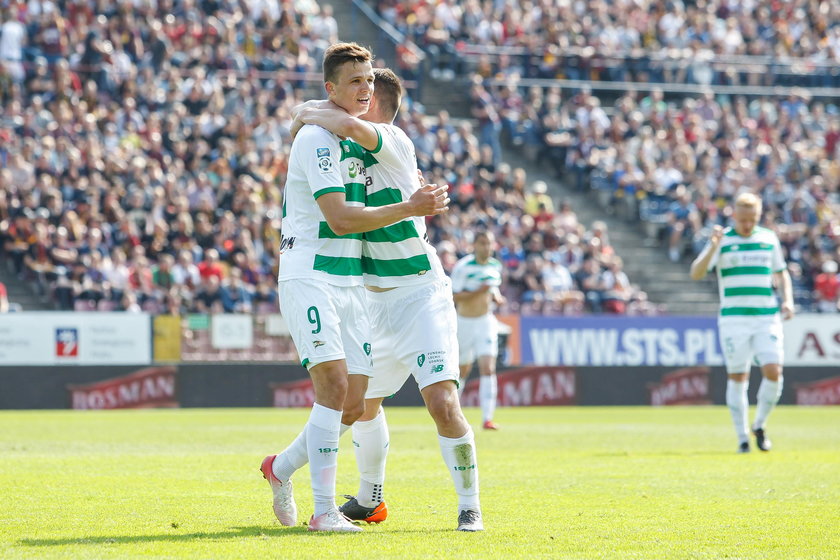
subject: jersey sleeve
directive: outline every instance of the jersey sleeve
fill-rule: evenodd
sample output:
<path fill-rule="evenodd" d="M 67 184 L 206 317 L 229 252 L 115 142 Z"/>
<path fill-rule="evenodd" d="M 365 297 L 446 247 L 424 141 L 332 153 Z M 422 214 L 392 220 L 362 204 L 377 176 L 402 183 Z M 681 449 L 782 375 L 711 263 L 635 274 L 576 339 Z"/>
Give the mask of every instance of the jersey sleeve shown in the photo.
<path fill-rule="evenodd" d="M 297 135 L 295 142 L 301 142 L 298 152 L 305 175 L 313 196 L 316 199 L 325 194 L 332 192 L 345 192 L 339 165 L 341 153 L 337 137 L 319 126 L 305 125 Z"/>
<path fill-rule="evenodd" d="M 405 133 L 399 127 L 378 123 L 372 123 L 377 132 L 379 139 L 376 149 L 370 151 L 378 161 L 391 167 L 416 166 L 416 157 L 413 144 Z"/>
<path fill-rule="evenodd" d="M 466 267 L 461 263 L 457 263 L 453 268 L 451 276 L 452 288 L 453 293 L 458 293 L 465 290 L 466 276 Z"/>

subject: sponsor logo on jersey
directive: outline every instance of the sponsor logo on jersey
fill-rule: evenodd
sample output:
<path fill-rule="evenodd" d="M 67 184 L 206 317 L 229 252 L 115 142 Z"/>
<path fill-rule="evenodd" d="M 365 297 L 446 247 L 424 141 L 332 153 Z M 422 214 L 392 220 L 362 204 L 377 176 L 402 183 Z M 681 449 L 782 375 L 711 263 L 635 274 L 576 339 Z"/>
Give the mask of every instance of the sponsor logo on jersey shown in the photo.
<path fill-rule="evenodd" d="M 369 343 L 364 343 L 363 347 L 365 354 L 369 356 L 371 353 L 371 344 Z"/>
<path fill-rule="evenodd" d="M 316 340 L 312 342 L 314 343 L 313 344 L 314 348 L 317 348 L 326 344 L 324 341 Z"/>
<path fill-rule="evenodd" d="M 417 361 L 418 366 L 421 367 L 425 362 L 426 358 L 425 354 L 422 354 L 418 356 Z"/>
<path fill-rule="evenodd" d="M 292 237 L 281 237 L 281 242 L 279 250 L 281 253 L 288 249 L 290 250 L 292 249 L 296 239 L 293 235 Z"/>

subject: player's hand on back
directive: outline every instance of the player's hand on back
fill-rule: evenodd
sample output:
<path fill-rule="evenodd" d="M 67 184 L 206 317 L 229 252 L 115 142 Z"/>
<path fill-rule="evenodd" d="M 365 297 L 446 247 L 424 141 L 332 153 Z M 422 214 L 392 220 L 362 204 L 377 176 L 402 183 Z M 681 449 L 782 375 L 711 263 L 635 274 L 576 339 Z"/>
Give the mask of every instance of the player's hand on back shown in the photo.
<path fill-rule="evenodd" d="M 412 215 L 417 216 L 437 215 L 447 211 L 450 200 L 448 194 L 448 185 L 439 186 L 435 184 L 425 185 L 411 195 L 409 201 L 412 211 Z"/>

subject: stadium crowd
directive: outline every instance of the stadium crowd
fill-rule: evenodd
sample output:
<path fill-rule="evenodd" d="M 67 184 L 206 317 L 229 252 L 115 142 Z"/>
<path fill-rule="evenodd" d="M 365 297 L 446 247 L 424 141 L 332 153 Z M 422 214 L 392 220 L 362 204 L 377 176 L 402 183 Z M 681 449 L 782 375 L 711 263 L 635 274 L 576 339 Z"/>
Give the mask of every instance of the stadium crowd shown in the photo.
<path fill-rule="evenodd" d="M 275 271 L 291 108 L 306 97 L 321 95 L 320 52 L 338 36 L 331 8 L 311 2 L 292 2 L 112 4 L 75 0 L 60 11 L 53 2 L 34 1 L 6 6 L 0 31 L 0 237 L 9 268 L 35 285 L 58 309 L 142 309 L 162 313 L 276 310 Z M 591 92 L 517 87 L 519 71 L 502 56 L 479 64 L 473 80 L 474 121 L 453 122 L 446 113 L 423 115 L 421 106 L 407 102 L 397 121 L 415 141 L 419 165 L 430 181 L 452 185 L 453 211 L 431 221 L 430 233 L 447 268 L 469 251 L 473 232 L 481 226 L 495 231 L 505 271 L 506 312 L 575 313 L 586 311 L 653 313 L 660 310 L 627 279 L 602 222 L 585 228 L 567 202 L 556 209 L 544 182 L 529 183 L 524 169 L 513 169 L 501 160 L 500 136 L 553 164 L 558 175 L 580 188 L 607 191 L 612 203 L 640 219 L 661 223 L 672 259 L 702 245 L 709 226 L 726 221 L 723 209 L 740 187 L 758 188 L 764 195 L 768 225 L 780 219 L 800 305 L 804 308 L 836 309 L 840 234 L 837 206 L 839 120 L 835 108 L 798 96 L 787 99 L 686 98 L 675 104 L 656 91 L 644 96 L 623 95 L 608 109 Z M 494 16 L 493 2 L 440 2 L 379 3 L 385 14 L 402 26 L 424 21 L 430 13 L 472 34 L 465 38 L 485 44 L 508 44 L 492 33 L 476 30 L 513 20 Z M 737 5 L 709 2 L 707 26 L 740 19 Z M 553 13 L 555 2 L 504 3 L 505 10 Z M 602 24 L 615 15 L 614 6 L 590 1 Z M 835 45 L 828 39 L 813 42 L 813 55 Z M 505 85 L 485 85 L 485 78 L 506 78 Z M 812 18 L 814 5 L 794 2 Z M 477 5 L 485 20 L 469 20 Z M 453 50 L 447 63 L 466 60 Z"/>
<path fill-rule="evenodd" d="M 7 268 L 32 285 L 58 309 L 147 311 L 161 313 L 270 311 L 278 308 L 275 283 L 283 187 L 289 148 L 290 109 L 308 96 L 323 94 L 319 68 L 322 49 L 336 39 L 337 26 L 329 8 L 312 2 L 254 2 L 224 5 L 211 2 L 108 3 L 76 0 L 61 7 L 49 1 L 34 0 L 5 7 L 0 39 L 0 235 Z M 494 228 L 501 243 L 499 255 L 505 264 L 505 311 L 541 313 L 595 311 L 650 313 L 657 309 L 628 280 L 610 246 L 604 223 L 586 229 L 567 205 L 556 212 L 543 184 L 529 189 L 525 172 L 494 160 L 468 122 L 451 123 L 445 113 L 429 118 L 408 103 L 399 121 L 417 141 L 418 159 L 431 181 L 450 182 L 457 199 L 450 214 L 433 221 L 431 234 L 448 268 L 468 251 L 477 227 Z"/>
<path fill-rule="evenodd" d="M 531 88 L 522 95 L 514 83 L 488 89 L 499 111 L 500 129 L 535 158 L 547 162 L 559 178 L 577 190 L 591 190 L 604 199 L 610 211 L 649 226 L 661 240 L 672 262 L 700 253 L 714 224 L 728 225 L 733 199 L 746 190 L 761 196 L 764 205 L 763 224 L 779 232 L 794 282 L 797 306 L 804 311 L 840 311 L 837 269 L 840 258 L 840 106 L 810 98 L 806 89 L 783 98 L 705 95 L 669 100 L 657 88 L 645 94 L 629 92 L 617 98 L 611 107 L 602 107 L 600 99 L 585 89 L 564 95 L 559 88 Z"/>
<path fill-rule="evenodd" d="M 714 95 L 711 89 L 700 95 L 669 98 L 653 84 L 642 95 L 630 90 L 606 105 L 588 88 L 562 91 L 560 87 L 521 86 L 521 77 L 749 85 L 802 84 L 837 87 L 840 83 L 840 9 L 836 3 L 799 0 L 783 4 L 768 2 L 603 2 L 596 0 L 573 3 L 528 1 L 404 2 L 378 1 L 379 12 L 431 54 L 439 74 L 472 71 L 474 114 L 480 127 L 481 149 L 491 150 L 497 163 L 503 139 L 553 168 L 558 178 L 579 190 L 594 190 L 611 210 L 648 225 L 661 239 L 673 262 L 700 251 L 714 224 L 728 225 L 728 206 L 742 190 L 753 190 L 765 201 L 764 225 L 779 231 L 795 285 L 796 303 L 802 311 L 840 311 L 840 140 L 840 107 L 811 97 L 807 89 L 797 88 L 787 97 Z M 787 67 L 776 65 L 753 68 L 722 65 L 700 80 L 697 66 L 664 65 L 635 56 L 639 49 L 665 57 L 690 54 L 689 59 L 704 61 L 742 54 L 776 60 L 803 58 L 814 63 L 800 68 L 792 81 Z M 624 57 L 619 69 L 591 60 L 581 67 L 580 49 Z M 501 47 L 475 60 L 463 55 L 487 47 Z M 517 57 L 515 47 L 522 47 L 543 57 Z"/>
<path fill-rule="evenodd" d="M 521 77 L 731 85 L 790 85 L 840 87 L 840 25 L 840 5 L 829 0 L 751 1 L 711 0 L 684 2 L 680 0 L 583 0 L 569 3 L 552 0 L 373 0 L 380 15 L 433 57 L 436 72 L 444 77 L 463 72 L 464 54 L 486 71 L 495 66 L 505 73 L 515 72 Z"/>

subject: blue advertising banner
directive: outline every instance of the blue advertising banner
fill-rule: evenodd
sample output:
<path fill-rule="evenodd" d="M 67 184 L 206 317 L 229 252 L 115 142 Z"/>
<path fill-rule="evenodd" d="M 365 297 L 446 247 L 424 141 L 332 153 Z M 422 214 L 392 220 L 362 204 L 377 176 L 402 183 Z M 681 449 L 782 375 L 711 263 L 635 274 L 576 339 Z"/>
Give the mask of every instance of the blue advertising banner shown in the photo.
<path fill-rule="evenodd" d="M 595 366 L 688 366 L 698 365 L 717 366 L 723 364 L 723 356 L 718 342 L 716 317 L 639 317 L 598 315 L 600 316 L 567 317 L 522 316 L 520 321 L 522 364 L 532 365 Z"/>

